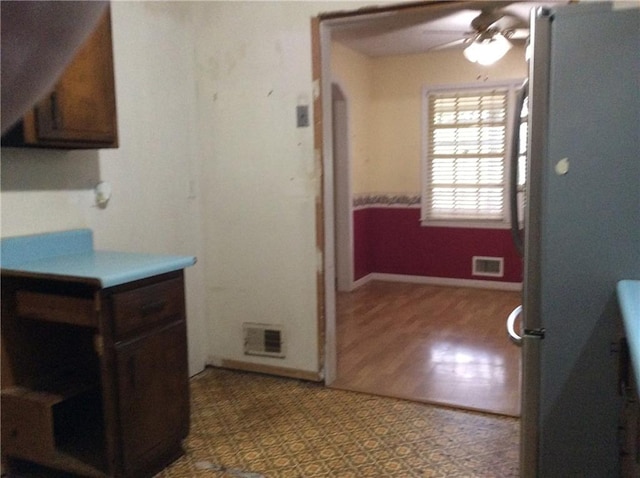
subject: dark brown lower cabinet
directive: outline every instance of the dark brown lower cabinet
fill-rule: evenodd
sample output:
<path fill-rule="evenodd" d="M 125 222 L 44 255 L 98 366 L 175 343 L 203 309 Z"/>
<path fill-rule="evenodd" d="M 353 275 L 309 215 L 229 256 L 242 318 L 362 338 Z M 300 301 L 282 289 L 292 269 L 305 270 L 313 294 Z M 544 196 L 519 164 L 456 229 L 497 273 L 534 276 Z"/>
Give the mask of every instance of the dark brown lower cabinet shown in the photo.
<path fill-rule="evenodd" d="M 619 429 L 619 444 L 621 471 L 621 478 L 640 478 L 640 402 L 638 394 L 638 388 L 635 377 L 634 368 L 631 358 L 629 346 L 626 337 L 622 337 L 620 343 L 619 384 L 622 397 L 622 406 Z"/>
<path fill-rule="evenodd" d="M 183 453 L 181 443 L 189 431 L 189 402 L 187 348 L 183 272 L 178 271 L 105 289 L 80 281 L 2 274 L 2 452 L 4 469 L 22 476 L 146 477 L 155 474 Z"/>
<path fill-rule="evenodd" d="M 630 386 L 625 391 L 624 398 L 623 415 L 621 431 L 621 465 L 623 478 L 636 478 L 640 476 L 640 402 L 635 384 L 632 380 Z"/>
<path fill-rule="evenodd" d="M 125 470 L 135 471 L 161 458 L 166 452 L 178 452 L 176 446 L 188 432 L 189 414 L 189 402 L 184 390 L 188 385 L 184 379 L 187 375 L 186 346 L 185 341 L 176 341 L 175 337 L 183 337 L 186 333 L 184 322 L 178 322 L 116 347 L 117 376 L 123 378 L 118 382 L 119 394 L 119 415 L 121 424 L 122 460 Z"/>

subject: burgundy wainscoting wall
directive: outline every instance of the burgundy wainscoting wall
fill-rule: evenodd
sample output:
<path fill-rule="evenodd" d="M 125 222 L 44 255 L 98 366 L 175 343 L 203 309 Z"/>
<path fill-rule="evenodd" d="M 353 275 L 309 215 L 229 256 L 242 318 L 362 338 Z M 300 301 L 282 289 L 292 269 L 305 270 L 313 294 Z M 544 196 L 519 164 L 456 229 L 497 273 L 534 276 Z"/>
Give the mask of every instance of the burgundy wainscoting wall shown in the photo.
<path fill-rule="evenodd" d="M 518 282 L 522 281 L 522 261 L 514 248 L 509 229 L 495 229 L 428 227 L 420 226 L 420 208 L 386 207 L 368 207 L 354 211 L 354 279 L 358 280 L 370 273 L 383 273 L 446 278 Z M 472 256 L 504 257 L 504 278 L 476 276 L 472 275 Z"/>

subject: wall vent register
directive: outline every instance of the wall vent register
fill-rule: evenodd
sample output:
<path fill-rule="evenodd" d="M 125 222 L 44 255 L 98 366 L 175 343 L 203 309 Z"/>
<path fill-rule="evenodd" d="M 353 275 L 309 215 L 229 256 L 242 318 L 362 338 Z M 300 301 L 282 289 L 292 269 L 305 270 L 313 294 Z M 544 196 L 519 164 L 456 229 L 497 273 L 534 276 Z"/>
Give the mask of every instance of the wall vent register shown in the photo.
<path fill-rule="evenodd" d="M 493 257 L 473 256 L 472 261 L 472 274 L 476 276 L 503 277 L 504 262 L 504 258 L 498 257 Z"/>
<path fill-rule="evenodd" d="M 250 323 L 243 323 L 244 347 L 244 353 L 248 355 L 267 356 L 281 358 L 285 358 L 284 335 L 281 325 Z"/>

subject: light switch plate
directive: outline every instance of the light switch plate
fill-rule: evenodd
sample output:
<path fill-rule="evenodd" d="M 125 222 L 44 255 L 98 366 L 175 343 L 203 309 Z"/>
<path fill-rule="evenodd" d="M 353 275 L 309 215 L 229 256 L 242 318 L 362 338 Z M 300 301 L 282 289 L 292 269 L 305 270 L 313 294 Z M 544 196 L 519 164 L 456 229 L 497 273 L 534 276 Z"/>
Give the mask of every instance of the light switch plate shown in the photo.
<path fill-rule="evenodd" d="M 309 109 L 308 105 L 298 105 L 296 109 L 297 127 L 309 127 Z"/>

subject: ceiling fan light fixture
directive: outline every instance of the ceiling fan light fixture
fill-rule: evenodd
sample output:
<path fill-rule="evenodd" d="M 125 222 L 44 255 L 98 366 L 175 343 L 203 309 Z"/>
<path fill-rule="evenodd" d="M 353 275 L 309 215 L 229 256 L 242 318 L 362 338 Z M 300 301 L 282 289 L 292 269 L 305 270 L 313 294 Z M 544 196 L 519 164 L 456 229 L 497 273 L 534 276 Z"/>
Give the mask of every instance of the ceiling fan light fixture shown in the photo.
<path fill-rule="evenodd" d="M 471 62 L 478 63 L 482 65 L 490 65 L 501 59 L 512 47 L 511 43 L 500 33 L 497 33 L 488 38 L 484 38 L 480 37 L 473 41 L 463 52 L 464 56 Z"/>

